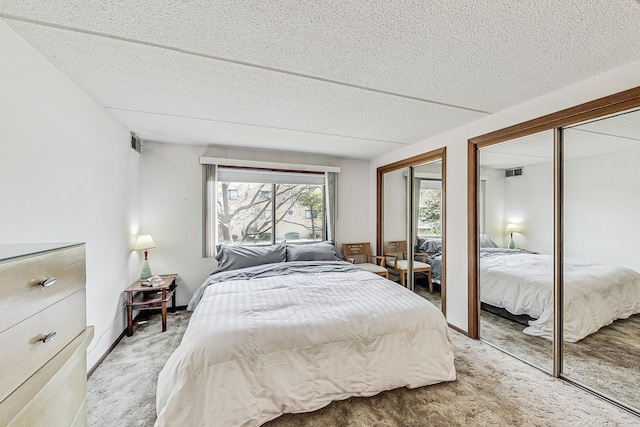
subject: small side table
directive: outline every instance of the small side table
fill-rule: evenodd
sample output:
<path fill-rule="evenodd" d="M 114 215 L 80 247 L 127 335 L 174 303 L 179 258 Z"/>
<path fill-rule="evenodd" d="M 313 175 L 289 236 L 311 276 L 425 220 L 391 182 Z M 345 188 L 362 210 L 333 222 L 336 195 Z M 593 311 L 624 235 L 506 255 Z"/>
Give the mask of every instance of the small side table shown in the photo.
<path fill-rule="evenodd" d="M 176 280 L 177 274 L 172 274 L 168 275 L 159 275 L 165 282 L 161 285 L 151 287 L 147 286 L 142 286 L 142 280 L 137 281 L 124 291 L 126 295 L 127 321 L 127 336 L 133 336 L 133 309 L 144 310 L 161 308 L 162 316 L 162 332 L 166 331 L 167 307 L 167 300 L 172 299 L 172 310 L 175 310 L 176 305 L 175 300 Z"/>

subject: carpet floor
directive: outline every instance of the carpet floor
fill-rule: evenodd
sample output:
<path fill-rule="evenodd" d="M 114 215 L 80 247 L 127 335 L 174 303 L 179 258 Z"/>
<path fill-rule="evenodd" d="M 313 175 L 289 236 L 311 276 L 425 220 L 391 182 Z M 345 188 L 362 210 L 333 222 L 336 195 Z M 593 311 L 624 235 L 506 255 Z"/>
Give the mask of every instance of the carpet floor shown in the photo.
<path fill-rule="evenodd" d="M 385 392 L 369 398 L 353 398 L 333 403 L 317 411 L 303 414 L 286 414 L 266 424 L 269 427 L 318 426 L 380 427 L 405 426 L 624 426 L 640 425 L 639 418 L 563 381 L 552 377 L 480 341 L 473 340 L 452 330 L 451 335 L 454 346 L 457 380 L 411 390 L 403 388 Z M 153 426 L 155 419 L 155 390 L 158 374 L 171 353 L 179 344 L 190 317 L 190 312 L 179 311 L 168 314 L 168 331 L 161 333 L 159 315 L 153 315 L 148 322 L 136 325 L 134 335 L 123 339 L 95 371 L 88 382 L 88 403 L 89 425 L 102 427 L 119 426 L 132 427 Z"/>
<path fill-rule="evenodd" d="M 640 408 L 640 333 L 640 315 L 635 315 L 627 319 L 621 319 L 576 343 L 564 343 L 564 352 L 563 373 L 570 378 L 631 406 Z M 550 372 L 553 368 L 553 349 L 552 342 L 543 338 L 527 335 L 522 332 L 525 326 L 485 311 L 481 311 L 480 326 L 480 337 L 487 341 Z"/>

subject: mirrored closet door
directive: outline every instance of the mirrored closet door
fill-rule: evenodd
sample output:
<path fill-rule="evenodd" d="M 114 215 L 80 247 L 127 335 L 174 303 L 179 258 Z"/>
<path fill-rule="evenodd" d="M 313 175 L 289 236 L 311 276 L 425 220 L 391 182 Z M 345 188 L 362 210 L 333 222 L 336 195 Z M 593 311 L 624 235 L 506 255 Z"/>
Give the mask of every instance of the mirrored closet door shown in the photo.
<path fill-rule="evenodd" d="M 564 322 L 563 373 L 568 377 L 590 388 L 598 390 L 611 398 L 640 409 L 640 314 L 636 314 L 640 303 L 640 223 L 638 219 L 640 210 L 640 110 L 632 110 L 563 129 L 564 218 L 563 222 Z"/>
<path fill-rule="evenodd" d="M 444 198 L 442 176 L 442 160 L 432 162 L 412 167 L 412 195 L 413 199 L 411 216 L 412 226 L 411 238 L 414 249 L 414 290 L 428 299 L 438 307 L 442 308 L 441 294 L 442 276 L 442 256 L 443 212 Z"/>
<path fill-rule="evenodd" d="M 382 251 L 378 251 L 385 257 L 386 266 L 389 271 L 390 279 L 396 281 L 409 288 L 413 286 L 412 277 L 406 272 L 411 266 L 406 260 L 409 244 L 407 231 L 409 226 L 409 196 L 408 177 L 410 173 L 410 168 L 402 168 L 385 173 L 382 178 L 383 194 L 383 208 Z"/>
<path fill-rule="evenodd" d="M 378 203 L 378 234 L 377 245 L 379 252 L 385 256 L 391 279 L 421 295 L 443 310 L 445 272 L 444 253 L 445 241 L 444 237 L 445 221 L 445 150 L 441 149 L 421 156 L 379 168 L 378 173 L 379 192 Z"/>
<path fill-rule="evenodd" d="M 480 299 L 479 333 L 480 338 L 551 373 L 553 362 L 553 309 L 554 305 L 553 266 L 553 132 L 547 131 L 482 148 L 478 152 L 479 177 L 478 188 L 478 224 L 479 260 L 478 283 Z"/>
<path fill-rule="evenodd" d="M 640 132 L 640 91 L 639 87 L 469 140 L 469 296 L 478 303 L 469 305 L 470 335 L 481 339 L 553 375 L 585 388 L 640 416 L 640 252 L 636 246 L 640 236 Z"/>

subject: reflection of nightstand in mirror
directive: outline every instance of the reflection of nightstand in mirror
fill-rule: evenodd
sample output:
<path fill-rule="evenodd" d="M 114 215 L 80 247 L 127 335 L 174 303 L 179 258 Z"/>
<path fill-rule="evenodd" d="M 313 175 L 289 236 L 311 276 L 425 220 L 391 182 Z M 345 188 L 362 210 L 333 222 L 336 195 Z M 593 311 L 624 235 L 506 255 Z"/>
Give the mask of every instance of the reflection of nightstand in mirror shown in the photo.
<path fill-rule="evenodd" d="M 166 331 L 167 307 L 167 300 L 172 299 L 172 310 L 175 310 L 176 305 L 175 300 L 176 280 L 177 274 L 159 276 L 164 280 L 163 284 L 155 286 L 143 286 L 140 279 L 124 291 L 127 295 L 126 305 L 127 309 L 127 336 L 133 335 L 133 309 L 142 310 L 155 309 L 160 308 L 162 313 L 162 332 Z"/>

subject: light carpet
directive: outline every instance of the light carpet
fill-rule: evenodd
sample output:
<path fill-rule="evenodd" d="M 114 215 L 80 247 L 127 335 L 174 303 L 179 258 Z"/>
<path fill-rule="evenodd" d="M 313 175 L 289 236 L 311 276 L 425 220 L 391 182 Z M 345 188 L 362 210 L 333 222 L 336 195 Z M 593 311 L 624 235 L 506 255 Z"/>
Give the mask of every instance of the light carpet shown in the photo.
<path fill-rule="evenodd" d="M 525 364 L 480 341 L 470 339 L 452 330 L 456 366 L 458 377 L 456 381 L 409 390 L 405 388 L 384 392 L 369 398 L 353 398 L 333 403 L 318 411 L 302 414 L 286 414 L 266 424 L 270 427 L 317 426 L 383 427 L 418 426 L 628 426 L 640 424 L 640 419 L 592 395 Z M 168 331 L 160 333 L 160 319 L 154 314 L 147 323 L 136 325 L 134 336 L 124 338 L 93 374 L 88 383 L 89 426 L 153 426 L 155 419 L 155 389 L 158 374 L 171 353 L 176 348 L 187 325 L 190 312 L 179 311 L 168 315 Z"/>
<path fill-rule="evenodd" d="M 640 408 L 640 319 L 640 315 L 635 315 L 627 319 L 618 320 L 577 342 L 564 344 L 564 360 L 563 373 L 573 379 L 634 407 Z M 481 338 L 550 372 L 553 364 L 553 343 L 543 338 L 522 333 L 525 326 L 481 310 L 480 330 Z"/>

